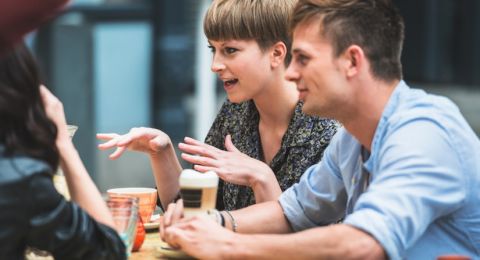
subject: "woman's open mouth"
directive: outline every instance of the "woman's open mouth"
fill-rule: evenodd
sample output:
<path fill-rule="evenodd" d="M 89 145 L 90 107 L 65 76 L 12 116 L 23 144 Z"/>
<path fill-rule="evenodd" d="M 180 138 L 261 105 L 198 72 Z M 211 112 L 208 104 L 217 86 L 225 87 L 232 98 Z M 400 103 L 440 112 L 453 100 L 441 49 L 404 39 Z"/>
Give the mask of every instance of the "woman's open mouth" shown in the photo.
<path fill-rule="evenodd" d="M 238 83 L 238 79 L 230 79 L 232 80 L 228 80 L 224 81 L 224 88 L 226 91 L 230 90 Z"/>

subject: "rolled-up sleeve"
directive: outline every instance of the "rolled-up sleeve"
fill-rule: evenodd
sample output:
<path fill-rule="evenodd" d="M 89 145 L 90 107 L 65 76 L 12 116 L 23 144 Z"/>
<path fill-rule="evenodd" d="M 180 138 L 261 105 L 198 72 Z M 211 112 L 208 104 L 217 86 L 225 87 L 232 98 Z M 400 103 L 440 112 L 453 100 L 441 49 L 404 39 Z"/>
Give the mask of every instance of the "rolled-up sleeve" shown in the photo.
<path fill-rule="evenodd" d="M 325 151 L 325 154 L 320 163 L 312 166 L 304 173 L 299 183 L 294 185 L 285 191 L 279 199 L 279 201 L 285 215 L 294 231 L 298 231 L 318 226 L 326 225 L 337 222 L 343 217 L 347 197 L 341 175 L 335 163 L 335 144 L 333 140 L 331 144 Z"/>
<path fill-rule="evenodd" d="M 30 217 L 27 239 L 27 244 L 34 247 L 51 252 L 56 259 L 126 259 L 125 253 L 126 251 L 125 246 L 115 230 L 107 226 L 97 222 L 76 204 L 65 200 L 55 189 L 50 176 L 47 174 L 32 174 L 29 184 L 28 196 L 30 201 L 28 210 Z"/>
<path fill-rule="evenodd" d="M 413 121 L 406 122 L 394 129 L 385 144 L 381 146 L 377 160 L 378 164 L 373 170 L 375 174 L 367 191 L 360 197 L 355 206 L 354 213 L 346 217 L 344 223 L 361 229 L 372 235 L 383 247 L 391 259 L 401 259 L 406 257 L 406 253 L 409 247 L 416 243 L 433 221 L 456 210 L 461 207 L 465 199 L 467 177 L 457 154 L 451 144 L 452 136 L 448 136 L 441 126 L 430 120 L 417 119 Z"/>

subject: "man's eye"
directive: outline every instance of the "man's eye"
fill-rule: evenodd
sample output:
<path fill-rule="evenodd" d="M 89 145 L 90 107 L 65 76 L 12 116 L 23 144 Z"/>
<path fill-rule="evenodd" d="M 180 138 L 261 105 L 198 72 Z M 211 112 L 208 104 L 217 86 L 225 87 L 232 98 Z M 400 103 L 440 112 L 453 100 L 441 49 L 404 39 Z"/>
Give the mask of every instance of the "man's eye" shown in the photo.
<path fill-rule="evenodd" d="M 309 59 L 304 55 L 300 55 L 302 54 L 296 56 L 296 58 L 297 63 L 298 63 L 302 65 L 306 65 L 306 63 L 307 63 Z"/>

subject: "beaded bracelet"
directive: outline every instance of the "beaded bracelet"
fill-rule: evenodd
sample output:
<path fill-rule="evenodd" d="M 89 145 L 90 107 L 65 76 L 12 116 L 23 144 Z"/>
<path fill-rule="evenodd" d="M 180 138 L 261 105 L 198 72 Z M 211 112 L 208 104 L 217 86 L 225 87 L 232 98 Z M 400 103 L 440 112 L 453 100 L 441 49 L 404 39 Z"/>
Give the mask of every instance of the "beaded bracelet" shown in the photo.
<path fill-rule="evenodd" d="M 208 210 L 207 214 L 215 218 L 214 220 L 223 227 L 225 227 L 225 220 L 223 214 L 221 214 L 218 210 L 214 209 L 210 210 Z"/>
<path fill-rule="evenodd" d="M 223 212 L 226 212 L 229 217 L 230 217 L 232 226 L 232 231 L 235 232 L 237 231 L 237 223 L 234 218 L 232 214 L 231 215 L 230 211 L 227 210 Z"/>

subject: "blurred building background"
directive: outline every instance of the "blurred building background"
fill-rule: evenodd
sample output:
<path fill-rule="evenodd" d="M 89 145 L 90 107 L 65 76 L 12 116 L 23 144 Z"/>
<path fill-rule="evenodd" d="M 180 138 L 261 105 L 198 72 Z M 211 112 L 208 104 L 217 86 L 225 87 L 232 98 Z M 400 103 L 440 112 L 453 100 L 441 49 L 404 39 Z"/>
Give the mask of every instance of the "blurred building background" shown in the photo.
<path fill-rule="evenodd" d="M 29 41 L 41 65 L 46 83 L 64 102 L 68 122 L 79 126 L 74 141 L 90 173 L 102 191 L 112 187 L 141 186 L 154 187 L 148 157 L 143 154 L 128 152 L 116 161 L 109 161 L 108 156 L 112 151 L 99 151 L 96 147 L 99 142 L 95 138 L 95 133 L 102 132 L 124 133 L 134 126 L 148 126 L 158 128 L 169 134 L 175 145 L 186 136 L 192 136 L 203 139 L 224 96 L 223 90 L 210 71 L 210 55 L 201 28 L 201 20 L 210 0 L 74 0 L 64 13 L 29 37 Z M 405 79 L 413 86 L 448 96 L 457 103 L 471 125 L 480 134 L 480 44 L 480 0 L 394 0 L 404 16 L 406 24 L 406 38 L 403 57 Z"/>

